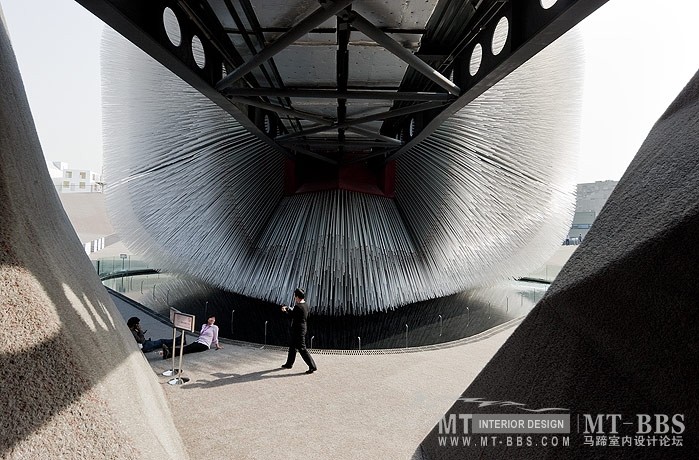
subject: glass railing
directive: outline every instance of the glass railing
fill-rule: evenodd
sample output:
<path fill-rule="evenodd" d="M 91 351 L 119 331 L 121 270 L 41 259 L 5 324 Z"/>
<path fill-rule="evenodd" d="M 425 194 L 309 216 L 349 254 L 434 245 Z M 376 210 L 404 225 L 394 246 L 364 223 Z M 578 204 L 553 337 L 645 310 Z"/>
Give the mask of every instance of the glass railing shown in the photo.
<path fill-rule="evenodd" d="M 147 262 L 142 260 L 132 258 L 132 257 L 128 255 L 125 257 L 116 256 L 108 258 L 102 258 L 92 261 L 94 267 L 100 277 L 104 277 L 110 275 L 154 268 Z"/>
<path fill-rule="evenodd" d="M 558 275 L 563 267 L 563 265 L 546 265 L 538 270 L 518 279 L 525 281 L 536 281 L 546 283 L 551 283 Z"/>
<path fill-rule="evenodd" d="M 307 340 L 308 347 L 331 349 L 378 349 L 416 347 L 449 342 L 471 336 L 527 314 L 545 294 L 549 284 L 518 281 L 506 281 L 494 287 L 473 290 L 367 315 L 354 316 L 350 315 L 342 316 L 312 314 L 309 320 Z M 117 258 L 117 276 L 111 275 L 103 284 L 161 315 L 168 316 L 170 307 L 196 316 L 198 323 L 203 323 L 208 316 L 216 315 L 221 337 L 264 345 L 288 345 L 288 319 L 280 311 L 279 305 L 225 291 L 186 277 L 164 273 L 133 275 L 124 270 L 119 277 L 120 264 Z"/>

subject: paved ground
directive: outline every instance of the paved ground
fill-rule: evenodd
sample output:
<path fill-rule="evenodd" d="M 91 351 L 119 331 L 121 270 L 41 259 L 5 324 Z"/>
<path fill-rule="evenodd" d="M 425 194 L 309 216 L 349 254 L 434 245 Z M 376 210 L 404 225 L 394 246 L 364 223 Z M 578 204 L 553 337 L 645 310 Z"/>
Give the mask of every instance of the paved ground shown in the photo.
<path fill-rule="evenodd" d="M 162 386 L 174 414 L 175 421 L 190 455 L 194 460 L 215 458 L 226 459 L 409 459 L 422 440 L 509 336 L 519 322 L 515 321 L 460 345 L 436 350 L 405 353 L 356 355 L 313 353 L 320 371 L 310 375 L 303 374 L 307 368 L 299 356 L 293 370 L 279 369 L 285 358 L 285 351 L 277 348 L 261 348 L 231 343 L 221 350 L 184 356 L 183 375 L 192 380 L 182 385 L 172 386 L 161 373 L 172 366 L 154 352 L 146 356 Z M 138 316 L 151 338 L 171 337 L 172 331 L 165 325 L 115 298 L 115 302 L 125 317 Z"/>

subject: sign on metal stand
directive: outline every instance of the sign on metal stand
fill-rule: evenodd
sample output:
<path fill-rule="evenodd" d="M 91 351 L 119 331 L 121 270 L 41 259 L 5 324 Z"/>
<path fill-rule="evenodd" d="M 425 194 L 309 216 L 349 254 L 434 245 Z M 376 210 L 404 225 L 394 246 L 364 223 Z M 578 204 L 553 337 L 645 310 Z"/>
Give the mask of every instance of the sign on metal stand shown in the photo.
<path fill-rule="evenodd" d="M 183 377 L 181 376 L 182 372 L 183 348 L 184 348 L 185 332 L 193 332 L 195 325 L 195 316 L 193 315 L 183 313 L 171 307 L 170 312 L 170 318 L 173 325 L 173 346 L 175 345 L 177 329 L 181 330 L 181 338 L 179 348 L 179 364 L 177 368 L 175 368 L 175 353 L 173 349 L 172 358 L 172 368 L 169 370 L 163 373 L 163 375 L 168 376 L 176 375 L 176 377 L 167 382 L 171 385 L 176 385 L 185 383 L 189 381 L 189 378 Z"/>

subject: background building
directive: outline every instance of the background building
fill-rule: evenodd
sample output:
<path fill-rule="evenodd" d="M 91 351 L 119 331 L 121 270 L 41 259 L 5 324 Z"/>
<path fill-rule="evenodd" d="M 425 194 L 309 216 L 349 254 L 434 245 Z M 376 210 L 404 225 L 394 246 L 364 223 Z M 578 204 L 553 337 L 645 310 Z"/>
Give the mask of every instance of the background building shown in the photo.
<path fill-rule="evenodd" d="M 107 216 L 105 200 L 103 193 L 104 185 L 101 175 L 90 170 L 70 168 L 67 162 L 47 162 L 47 168 L 52 181 L 58 192 L 61 203 L 81 242 L 86 253 L 90 254 L 101 250 L 106 246 L 118 241 L 118 237 L 115 233 Z"/>
<path fill-rule="evenodd" d="M 593 183 L 583 183 L 577 185 L 576 206 L 574 218 L 567 239 L 570 244 L 579 244 L 580 236 L 584 239 L 592 224 L 619 181 L 607 180 L 605 181 L 597 181 Z"/>
<path fill-rule="evenodd" d="M 102 192 L 104 184 L 102 180 L 102 175 L 93 171 L 84 169 L 70 169 L 68 163 L 62 162 L 52 162 L 47 164 L 51 178 L 59 193 L 71 193 Z"/>

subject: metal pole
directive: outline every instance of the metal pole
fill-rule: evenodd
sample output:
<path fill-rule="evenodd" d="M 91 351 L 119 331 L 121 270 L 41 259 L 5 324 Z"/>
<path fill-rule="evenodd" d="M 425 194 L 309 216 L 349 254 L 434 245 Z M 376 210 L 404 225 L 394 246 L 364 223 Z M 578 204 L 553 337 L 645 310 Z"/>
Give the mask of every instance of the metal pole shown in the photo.
<path fill-rule="evenodd" d="M 181 334 L 179 359 L 178 371 L 177 375 L 178 383 L 184 383 L 181 378 L 182 368 L 183 353 L 184 343 L 185 334 L 182 330 Z"/>
<path fill-rule="evenodd" d="M 440 327 L 440 331 L 439 335 L 441 338 L 442 334 L 442 323 L 443 319 L 441 314 L 439 315 L 438 315 Z"/>
<path fill-rule="evenodd" d="M 231 85 L 246 74 L 262 64 L 292 44 L 297 40 L 333 16 L 352 3 L 353 0 L 339 0 L 337 1 L 329 1 L 323 2 L 321 7 L 317 9 L 288 31 L 281 36 L 273 43 L 266 47 L 246 62 L 241 65 L 225 77 L 216 85 L 216 89 L 221 90 Z"/>
<path fill-rule="evenodd" d="M 170 380 L 167 382 L 171 385 L 176 385 L 186 383 L 191 379 L 187 378 L 181 377 L 182 369 L 183 351 L 184 345 L 184 341 L 185 335 L 183 330 L 181 336 L 180 350 L 179 363 L 179 367 L 177 370 L 177 374 L 176 378 Z M 173 367 L 174 365 L 174 349 L 173 351 Z M 174 346 L 174 341 L 173 344 Z"/>
<path fill-rule="evenodd" d="M 266 347 L 267 341 L 267 327 L 268 321 L 265 321 L 264 328 L 264 344 Z"/>
<path fill-rule="evenodd" d="M 358 349 L 361 350 L 361 338 L 360 336 L 356 337 L 358 338 Z"/>
<path fill-rule="evenodd" d="M 348 21 L 358 30 L 366 35 L 431 80 L 455 96 L 459 96 L 462 90 L 438 71 L 423 61 L 394 40 L 365 18 L 355 11 L 351 12 L 342 12 L 339 16 Z"/>
<path fill-rule="evenodd" d="M 142 295 L 143 293 L 143 286 L 144 280 L 142 280 L 141 283 L 141 287 L 140 291 Z"/>
<path fill-rule="evenodd" d="M 266 88 L 232 88 L 225 91 L 226 96 L 249 97 L 292 97 L 322 99 L 336 99 L 341 98 L 355 100 L 390 100 L 413 101 L 423 102 L 426 101 L 445 101 L 454 100 L 453 96 L 444 93 L 426 92 L 390 91 L 374 90 L 353 90 L 341 91 L 337 90 L 307 89 L 288 89 Z"/>
<path fill-rule="evenodd" d="M 310 349 L 313 349 L 313 344 L 314 336 L 312 336 L 310 340 Z"/>
<path fill-rule="evenodd" d="M 506 313 L 510 312 L 509 311 L 509 297 L 506 297 Z"/>
<path fill-rule="evenodd" d="M 173 332 L 172 353 L 172 361 L 171 365 L 172 375 L 176 374 L 174 373 L 179 373 L 179 369 L 175 367 L 175 360 L 176 340 L 176 329 L 177 328 L 173 327 Z"/>
<path fill-rule="evenodd" d="M 409 328 L 407 323 L 405 326 L 405 346 L 407 349 L 408 345 L 408 330 Z"/>
<path fill-rule="evenodd" d="M 231 315 L 231 326 L 230 337 L 232 340 L 233 336 L 233 330 L 234 318 L 234 314 L 235 310 L 233 309 L 232 308 Z"/>
<path fill-rule="evenodd" d="M 180 370 L 174 368 L 174 355 L 176 340 L 176 329 L 177 328 L 173 327 L 171 347 L 172 349 L 173 357 L 172 355 L 172 360 L 171 369 L 168 370 L 163 372 L 162 375 L 167 376 L 172 376 Z"/>

